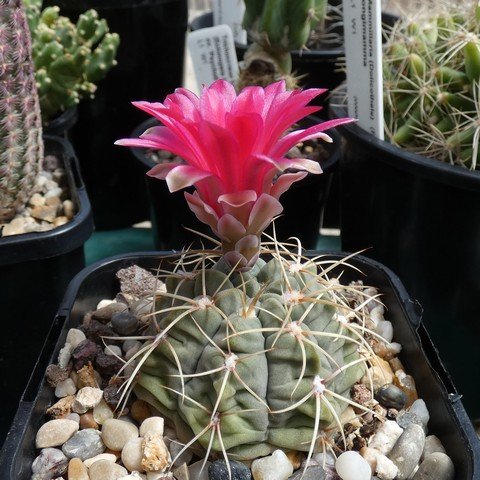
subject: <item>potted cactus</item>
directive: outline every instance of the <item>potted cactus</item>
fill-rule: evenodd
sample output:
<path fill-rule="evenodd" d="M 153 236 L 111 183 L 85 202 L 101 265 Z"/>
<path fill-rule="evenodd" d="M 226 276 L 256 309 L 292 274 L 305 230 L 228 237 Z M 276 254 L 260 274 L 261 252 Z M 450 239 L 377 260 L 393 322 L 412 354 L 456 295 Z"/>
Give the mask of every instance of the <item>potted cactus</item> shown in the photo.
<path fill-rule="evenodd" d="M 40 111 L 31 56 L 30 36 L 21 0 L 6 0 L 1 2 L 0 15 L 0 49 L 1 53 L 0 76 L 0 224 L 2 228 L 0 235 L 0 308 L 5 319 L 0 347 L 0 379 L 5 412 L 0 423 L 0 438 L 2 438 L 9 423 L 9 413 L 15 410 L 23 387 L 30 373 L 50 326 L 52 316 L 64 291 L 65 285 L 84 265 L 83 244 L 93 230 L 90 207 L 71 146 L 60 138 L 46 137 L 45 156 Z M 52 156 L 63 165 L 71 197 L 75 210 L 69 222 L 58 222 L 58 227 L 46 232 L 40 222 L 36 223 L 23 234 L 15 234 L 13 222 L 7 223 L 12 219 L 22 221 L 22 212 L 37 190 L 40 180 L 52 179 L 52 173 L 48 172 L 49 177 L 38 176 L 43 165 L 52 162 Z M 50 200 L 44 199 L 43 211 L 59 211 L 63 197 Z M 17 362 L 19 340 L 25 345 L 21 360 Z M 27 328 L 31 328 L 29 336 L 22 337 Z M 53 217 L 51 227 L 56 226 Z"/>
<path fill-rule="evenodd" d="M 120 37 L 115 33 L 109 33 L 107 22 L 103 19 L 99 19 L 97 12 L 93 9 L 81 14 L 75 25 L 66 17 L 60 15 L 58 6 L 47 7 L 42 10 L 42 0 L 26 0 L 25 4 L 32 41 L 32 52 L 43 123 L 47 133 L 62 134 L 67 129 L 72 127 L 76 119 L 76 107 L 81 99 L 94 98 L 97 84 L 116 63 L 115 59 Z"/>
<path fill-rule="evenodd" d="M 341 168 L 343 186 L 342 201 L 342 246 L 348 251 L 371 247 L 367 254 L 387 264 L 403 278 L 408 288 L 423 306 L 425 319 L 454 379 L 465 394 L 465 402 L 472 415 L 480 415 L 477 399 L 478 390 L 470 380 L 470 375 L 479 375 L 478 330 L 476 299 L 480 291 L 480 264 L 478 252 L 478 236 L 480 232 L 480 174 L 478 166 L 479 117 L 478 100 L 480 73 L 480 20 L 477 2 L 468 1 L 459 3 L 439 2 L 425 10 L 415 12 L 412 18 L 401 18 L 388 35 L 383 54 L 384 71 L 385 141 L 380 141 L 356 126 L 341 129 L 345 139 L 345 153 Z M 333 107 L 333 116 L 342 116 L 343 108 Z M 465 374 L 464 364 L 470 364 L 475 371 Z M 453 342 L 450 334 L 452 322 L 457 340 Z M 460 351 L 453 345 L 459 342 L 465 347 Z"/>
<path fill-rule="evenodd" d="M 351 121 L 339 119 L 287 134 L 289 126 L 309 112 L 308 102 L 321 90 L 286 91 L 284 82 L 246 89 L 236 95 L 233 85 L 221 80 L 204 89 L 200 98 L 181 88 L 161 103 L 137 102 L 137 106 L 163 122 L 138 138 L 120 140 L 118 144 L 161 147 L 181 155 L 188 164 L 171 163 L 155 167 L 150 174 L 165 180 L 172 191 L 195 185 L 195 193 L 184 193 L 190 209 L 215 232 L 214 247 L 171 254 L 138 254 L 90 267 L 73 281 L 56 321 L 66 323 L 51 359 L 59 364 L 47 367 L 46 376 L 60 400 L 53 400 L 53 390 L 44 384 L 38 392 L 35 378 L 31 383 L 30 398 L 22 403 L 0 458 L 0 470 L 13 479 L 57 477 L 68 472 L 68 478 L 138 478 L 142 473 L 151 478 L 205 478 L 208 469 L 209 478 L 291 478 L 323 478 L 337 474 L 343 479 L 370 480 L 375 471 L 385 478 L 408 479 L 420 461 L 419 476 L 466 480 L 478 475 L 478 447 L 459 401 L 452 402 L 436 371 L 429 368 L 416 331 L 422 332 L 412 308 L 398 279 L 378 264 L 342 255 L 304 255 L 300 244 L 281 244 L 274 239 L 261 243 L 260 234 L 282 209 L 279 198 L 294 183 L 303 179 L 306 171 L 320 173 L 315 161 L 284 158 L 290 146 L 313 136 L 329 142 L 325 129 Z M 403 361 L 415 371 L 427 403 L 417 400 L 413 377 L 405 372 Z M 424 452 L 427 423 L 437 435 L 434 453 Z M 364 268 L 375 288 L 358 281 L 356 268 Z M 385 321 L 381 293 L 396 325 Z M 400 343 L 392 342 L 394 334 L 408 352 L 399 360 Z M 397 395 L 378 395 L 384 386 Z M 393 380 L 394 367 L 398 387 L 386 383 Z M 44 412 L 54 418 L 44 423 Z"/>

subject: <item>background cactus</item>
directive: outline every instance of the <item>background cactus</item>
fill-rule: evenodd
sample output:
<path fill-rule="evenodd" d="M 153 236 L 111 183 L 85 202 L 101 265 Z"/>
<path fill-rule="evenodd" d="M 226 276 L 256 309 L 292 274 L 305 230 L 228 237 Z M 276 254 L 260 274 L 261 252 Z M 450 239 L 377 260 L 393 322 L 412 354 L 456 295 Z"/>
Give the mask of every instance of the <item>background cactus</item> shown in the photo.
<path fill-rule="evenodd" d="M 24 205 L 32 189 L 43 158 L 43 151 L 41 119 L 31 57 L 31 48 L 29 31 L 21 0 L 0 0 L 0 224 L 9 221 L 15 214 L 18 208 Z"/>
<path fill-rule="evenodd" d="M 305 48 L 312 29 L 325 18 L 327 7 L 327 0 L 245 0 L 246 8 L 243 21 L 243 25 L 254 42 L 244 56 L 245 66 L 241 73 L 239 81 L 239 89 L 251 84 L 265 86 L 282 78 L 286 79 L 288 88 L 295 88 L 296 80 L 292 75 L 292 63 L 290 51 Z"/>
<path fill-rule="evenodd" d="M 107 22 L 103 19 L 99 19 L 98 14 L 95 10 L 90 10 L 79 16 L 76 26 L 66 17 L 60 16 L 58 6 L 48 7 L 41 11 L 41 0 L 25 0 L 32 37 L 36 80 L 39 93 L 41 109 L 44 120 L 50 119 L 59 113 L 79 103 L 81 99 L 94 97 L 96 85 L 116 63 L 115 58 L 119 43 L 119 36 L 115 33 L 109 33 Z"/>
<path fill-rule="evenodd" d="M 214 263 L 215 252 L 195 252 L 183 255 L 177 262 L 173 273 L 166 275 L 166 292 L 158 297 L 155 317 L 160 333 L 133 360 L 140 358 L 135 394 L 154 406 L 174 424 L 181 441 L 189 447 L 197 441 L 206 451 L 228 452 L 232 459 L 251 459 L 267 454 L 276 448 L 292 449 L 311 453 L 322 449 L 317 438 L 329 428 L 341 438 L 341 412 L 351 403 L 349 390 L 363 376 L 371 348 L 363 338 L 361 312 L 370 299 L 358 286 L 347 287 L 328 277 L 328 269 L 319 268 L 316 262 L 297 255 L 278 252 L 279 246 L 270 261 L 258 260 L 254 268 L 246 272 L 234 272 L 222 258 Z M 355 310 L 348 301 L 355 295 L 360 299 Z M 368 408 L 355 404 L 362 412 Z"/>
<path fill-rule="evenodd" d="M 384 53 L 385 128 L 387 136 L 393 143 L 418 153 L 443 161 L 464 166 L 473 170 L 479 168 L 478 155 L 480 101 L 480 9 L 477 1 L 470 0 L 463 2 L 437 2 L 421 12 L 416 11 L 414 19 L 404 18 L 399 20 L 388 35 Z"/>

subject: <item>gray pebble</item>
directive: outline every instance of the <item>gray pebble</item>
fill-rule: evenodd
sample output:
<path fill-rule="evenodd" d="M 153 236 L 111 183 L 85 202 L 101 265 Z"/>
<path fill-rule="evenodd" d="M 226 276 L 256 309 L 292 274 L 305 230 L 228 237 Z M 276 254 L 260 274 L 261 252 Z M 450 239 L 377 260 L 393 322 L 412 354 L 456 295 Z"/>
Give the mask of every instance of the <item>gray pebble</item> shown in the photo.
<path fill-rule="evenodd" d="M 409 412 L 417 415 L 421 420 L 424 427 L 426 428 L 428 424 L 430 417 L 429 412 L 425 403 L 423 399 L 418 399 L 413 402 L 413 403 L 409 409 Z"/>
<path fill-rule="evenodd" d="M 138 350 L 142 345 L 140 341 L 136 340 L 128 339 L 130 340 L 125 340 L 122 345 L 122 348 L 125 353 L 129 351 L 131 348 L 136 347 L 138 346 Z"/>
<path fill-rule="evenodd" d="M 375 393 L 375 399 L 384 406 L 388 408 L 394 408 L 400 410 L 404 408 L 407 400 L 405 393 L 398 387 L 392 384 L 386 384 L 379 388 Z"/>
<path fill-rule="evenodd" d="M 439 452 L 442 453 L 446 453 L 445 449 L 443 445 L 438 437 L 434 435 L 430 435 L 426 437 L 424 449 L 422 455 L 422 459 L 433 453 Z"/>
<path fill-rule="evenodd" d="M 114 331 L 120 335 L 129 335 L 135 333 L 137 329 L 139 324 L 138 320 L 134 315 L 127 311 L 117 312 L 112 315 L 111 324 Z"/>
<path fill-rule="evenodd" d="M 106 448 L 101 438 L 100 432 L 92 428 L 80 430 L 69 440 L 62 446 L 62 452 L 70 458 L 78 457 L 83 461 L 87 459 L 103 453 Z"/>
<path fill-rule="evenodd" d="M 61 450 L 54 448 L 44 448 L 35 459 L 32 465 L 33 478 L 36 480 L 49 480 L 59 476 L 66 472 L 69 459 L 63 454 Z"/>
<path fill-rule="evenodd" d="M 395 444 L 388 457 L 398 468 L 397 480 L 406 480 L 412 473 L 419 462 L 425 443 L 425 434 L 423 428 L 416 424 L 410 424 L 404 431 Z"/>
<path fill-rule="evenodd" d="M 454 480 L 455 474 L 454 466 L 452 461 L 446 454 L 439 452 L 428 455 L 422 463 L 413 477 L 413 480 Z"/>
<path fill-rule="evenodd" d="M 414 424 L 421 426 L 425 431 L 425 427 L 421 418 L 415 413 L 413 413 L 409 411 L 402 411 L 404 412 L 400 412 L 396 419 L 396 421 L 401 428 L 406 429 L 409 425 Z"/>
<path fill-rule="evenodd" d="M 296 471 L 289 479 L 290 480 L 325 480 L 326 474 L 322 466 L 318 465 L 319 466 L 311 466 L 304 470 L 303 468 Z"/>
<path fill-rule="evenodd" d="M 225 460 L 218 460 L 210 464 L 208 470 L 208 474 L 209 480 L 229 480 L 229 475 L 227 467 Z M 235 461 L 229 461 L 231 473 L 231 480 L 251 480 L 252 477 L 250 469 L 242 463 Z"/>

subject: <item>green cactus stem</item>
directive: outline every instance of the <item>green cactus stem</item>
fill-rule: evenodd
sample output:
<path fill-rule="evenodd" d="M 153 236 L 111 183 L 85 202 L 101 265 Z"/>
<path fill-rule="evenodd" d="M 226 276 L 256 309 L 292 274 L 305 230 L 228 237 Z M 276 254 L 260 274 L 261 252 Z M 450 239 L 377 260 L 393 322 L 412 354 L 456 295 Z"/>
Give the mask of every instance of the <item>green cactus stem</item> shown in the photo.
<path fill-rule="evenodd" d="M 43 149 L 41 119 L 32 61 L 30 36 L 24 9 L 21 0 L 0 0 L 0 224 L 9 221 L 28 200 L 43 159 Z"/>

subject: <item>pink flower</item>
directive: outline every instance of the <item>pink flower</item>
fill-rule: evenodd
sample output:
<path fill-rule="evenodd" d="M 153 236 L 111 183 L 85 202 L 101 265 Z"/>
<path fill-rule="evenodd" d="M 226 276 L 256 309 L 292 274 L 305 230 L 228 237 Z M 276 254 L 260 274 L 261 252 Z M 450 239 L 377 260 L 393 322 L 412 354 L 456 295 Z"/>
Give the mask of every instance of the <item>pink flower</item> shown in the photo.
<path fill-rule="evenodd" d="M 219 79 L 210 86 L 204 88 L 200 97 L 181 87 L 166 97 L 164 103 L 134 102 L 135 106 L 157 118 L 163 125 L 149 129 L 137 139 L 124 139 L 117 141 L 118 145 L 142 147 L 167 150 L 183 158 L 187 164 L 176 163 L 160 164 L 149 171 L 148 175 L 166 180 L 171 192 L 195 185 L 195 194 L 184 193 L 190 208 L 202 222 L 207 223 L 221 240 L 226 261 L 237 268 L 247 268 L 254 264 L 258 256 L 261 233 L 283 209 L 278 199 L 290 186 L 310 173 L 319 174 L 322 170 L 317 162 L 306 159 L 287 159 L 284 155 L 300 141 L 316 138 L 331 142 L 331 138 L 322 131 L 352 121 L 347 118 L 328 121 L 303 130 L 285 133 L 293 124 L 321 108 L 307 105 L 312 99 L 326 90 L 322 89 L 286 91 L 283 80 L 265 87 L 247 87 L 237 95 L 232 84 Z M 287 173 L 277 176 L 287 169 L 295 169 L 296 173 Z"/>

